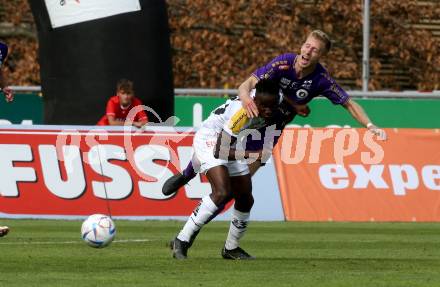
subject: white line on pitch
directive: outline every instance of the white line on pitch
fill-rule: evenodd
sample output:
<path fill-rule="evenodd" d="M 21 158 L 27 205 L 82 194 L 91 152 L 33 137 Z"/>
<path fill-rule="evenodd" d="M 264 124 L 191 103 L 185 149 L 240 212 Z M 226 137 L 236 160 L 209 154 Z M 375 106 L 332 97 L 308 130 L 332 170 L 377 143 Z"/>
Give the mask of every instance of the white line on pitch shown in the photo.
<path fill-rule="evenodd" d="M 62 242 L 52 241 L 42 242 L 37 241 L 33 242 L 33 241 L 13 242 L 0 242 L 0 245 L 47 245 L 68 244 L 83 244 L 85 243 L 81 240 L 76 240 L 78 241 L 60 241 Z M 148 239 L 128 239 L 126 240 L 116 240 L 112 242 L 115 243 L 130 243 L 135 242 L 133 243 L 140 242 L 150 242 L 154 240 Z"/>
<path fill-rule="evenodd" d="M 115 240 L 114 243 L 123 243 L 138 242 L 147 242 L 156 241 L 158 240 L 144 239 L 128 239 L 126 240 Z"/>

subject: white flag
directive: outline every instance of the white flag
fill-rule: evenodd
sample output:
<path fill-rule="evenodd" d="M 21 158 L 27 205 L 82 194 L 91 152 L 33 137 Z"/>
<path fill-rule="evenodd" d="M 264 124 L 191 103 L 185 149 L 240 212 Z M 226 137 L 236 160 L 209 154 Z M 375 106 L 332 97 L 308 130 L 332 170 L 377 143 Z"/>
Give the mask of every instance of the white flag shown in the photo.
<path fill-rule="evenodd" d="M 124 13 L 132 12 L 141 10 L 139 0 L 45 0 L 45 2 L 49 15 L 51 23 L 53 28 L 56 28 L 64 26 L 83 22 L 102 18 Z"/>

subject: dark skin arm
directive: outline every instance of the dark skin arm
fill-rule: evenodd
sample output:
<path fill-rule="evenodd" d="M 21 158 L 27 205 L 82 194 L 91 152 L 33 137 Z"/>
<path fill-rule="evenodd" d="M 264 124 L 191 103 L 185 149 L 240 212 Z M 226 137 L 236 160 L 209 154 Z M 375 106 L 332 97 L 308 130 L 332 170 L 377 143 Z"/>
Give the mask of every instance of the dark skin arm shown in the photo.
<path fill-rule="evenodd" d="M 259 80 L 255 76 L 251 76 L 239 86 L 238 91 L 238 95 L 247 114 L 250 118 L 258 116 L 258 110 L 253 100 L 250 96 L 251 89 L 254 89 Z M 303 117 L 307 117 L 310 112 L 310 108 L 306 105 L 299 105 L 288 99 L 289 104 L 296 110 L 297 114 Z"/>

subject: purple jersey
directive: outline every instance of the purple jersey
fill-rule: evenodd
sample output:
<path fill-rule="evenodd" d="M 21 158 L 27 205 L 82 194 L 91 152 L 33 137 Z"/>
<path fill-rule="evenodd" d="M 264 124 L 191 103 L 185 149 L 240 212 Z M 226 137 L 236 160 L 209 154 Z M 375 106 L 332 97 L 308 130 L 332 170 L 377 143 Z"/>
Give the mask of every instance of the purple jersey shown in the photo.
<path fill-rule="evenodd" d="M 276 57 L 266 65 L 257 69 L 252 75 L 258 79 L 269 79 L 278 82 L 284 96 L 285 96 L 299 104 L 305 104 L 309 102 L 315 97 L 319 95 L 325 96 L 327 98 L 334 104 L 343 104 L 347 102 L 349 98 L 349 96 L 329 75 L 327 71 L 322 65 L 318 63 L 314 71 L 307 76 L 301 79 L 297 78 L 294 65 L 297 54 L 292 53 L 288 53 Z"/>
<path fill-rule="evenodd" d="M 6 58 L 8 51 L 8 46 L 5 44 L 1 42 L 0 43 L 0 69 L 2 65 Z"/>

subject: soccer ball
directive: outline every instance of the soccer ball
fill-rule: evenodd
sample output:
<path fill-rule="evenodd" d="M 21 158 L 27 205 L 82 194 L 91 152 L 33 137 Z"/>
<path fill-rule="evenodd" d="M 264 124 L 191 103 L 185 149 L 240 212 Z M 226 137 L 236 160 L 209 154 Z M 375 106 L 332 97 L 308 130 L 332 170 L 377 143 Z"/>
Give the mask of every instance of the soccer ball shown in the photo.
<path fill-rule="evenodd" d="M 113 240 L 115 236 L 116 232 L 116 228 L 114 223 L 111 218 L 105 215 L 101 214 L 93 214 L 86 219 L 83 223 L 81 229 L 81 235 L 83 240 L 90 246 L 96 248 L 102 248 L 108 246 Z"/>

